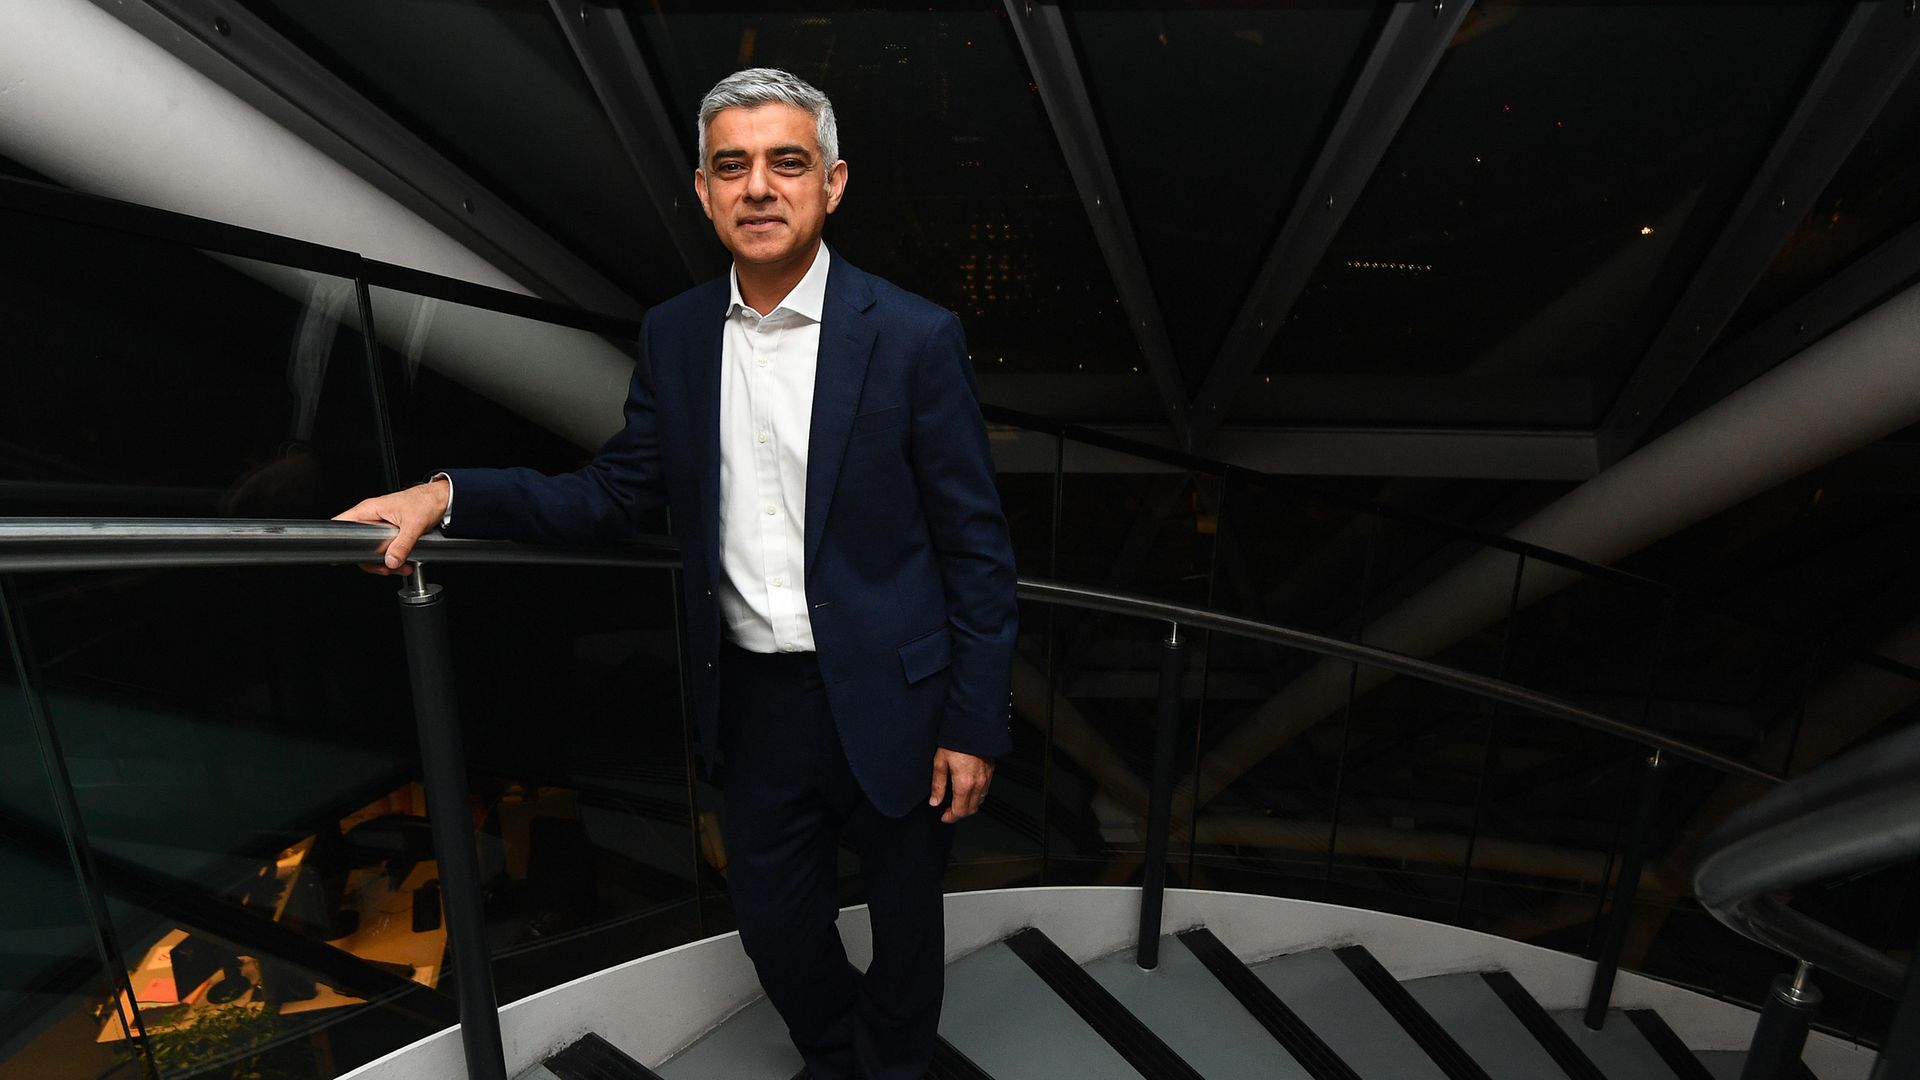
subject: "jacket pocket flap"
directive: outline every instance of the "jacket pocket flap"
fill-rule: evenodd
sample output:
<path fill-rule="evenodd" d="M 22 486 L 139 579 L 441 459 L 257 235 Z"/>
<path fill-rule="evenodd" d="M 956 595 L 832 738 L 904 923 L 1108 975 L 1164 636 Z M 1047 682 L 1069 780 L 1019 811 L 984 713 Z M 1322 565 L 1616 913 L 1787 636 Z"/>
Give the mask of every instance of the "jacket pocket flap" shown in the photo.
<path fill-rule="evenodd" d="M 905 680 L 910 684 L 916 683 L 948 667 L 951 661 L 950 633 L 947 627 L 943 626 L 929 633 L 910 640 L 898 648 Z"/>

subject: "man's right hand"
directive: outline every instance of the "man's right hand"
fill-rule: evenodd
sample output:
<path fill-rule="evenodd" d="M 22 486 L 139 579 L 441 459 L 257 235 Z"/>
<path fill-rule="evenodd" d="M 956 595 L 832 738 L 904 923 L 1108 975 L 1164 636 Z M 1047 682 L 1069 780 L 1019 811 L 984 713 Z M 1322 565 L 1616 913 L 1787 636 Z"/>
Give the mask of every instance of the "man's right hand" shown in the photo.
<path fill-rule="evenodd" d="M 418 538 L 426 531 L 439 527 L 447 512 L 451 496 L 451 485 L 444 477 L 436 477 L 428 482 L 385 495 L 365 500 L 336 516 L 334 520 L 394 525 L 399 531 L 382 549 L 383 563 L 362 564 L 361 568 L 367 572 L 383 575 L 398 573 L 404 575 L 412 572 L 407 559 Z"/>

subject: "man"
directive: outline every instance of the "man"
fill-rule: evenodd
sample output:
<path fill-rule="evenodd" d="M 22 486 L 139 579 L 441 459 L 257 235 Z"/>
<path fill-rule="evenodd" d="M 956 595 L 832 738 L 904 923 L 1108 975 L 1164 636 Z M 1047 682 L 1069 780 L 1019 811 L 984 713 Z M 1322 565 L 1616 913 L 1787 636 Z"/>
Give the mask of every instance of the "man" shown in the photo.
<path fill-rule="evenodd" d="M 702 100 L 696 194 L 733 261 L 731 273 L 654 308 L 644 320 L 624 426 L 583 470 L 551 478 L 526 470 L 451 470 L 420 486 L 359 504 L 341 517 L 398 526 L 381 569 L 399 573 L 416 537 L 437 524 L 456 534 L 573 543 L 611 540 L 634 531 L 639 511 L 667 502 L 682 547 L 696 708 L 704 750 L 724 759 L 730 888 L 744 946 L 814 1078 L 919 1080 L 934 1047 L 944 961 L 940 884 L 956 821 L 976 811 L 991 779 L 993 758 L 1010 750 L 1007 710 L 1016 617 L 1012 558 L 961 329 L 955 315 L 858 270 L 823 245 L 820 234 L 848 184 L 831 105 L 817 89 L 784 71 L 754 68 L 722 79 Z M 834 927 L 836 846 L 842 834 L 859 851 L 874 931 L 874 960 L 863 976 L 849 967 Z"/>

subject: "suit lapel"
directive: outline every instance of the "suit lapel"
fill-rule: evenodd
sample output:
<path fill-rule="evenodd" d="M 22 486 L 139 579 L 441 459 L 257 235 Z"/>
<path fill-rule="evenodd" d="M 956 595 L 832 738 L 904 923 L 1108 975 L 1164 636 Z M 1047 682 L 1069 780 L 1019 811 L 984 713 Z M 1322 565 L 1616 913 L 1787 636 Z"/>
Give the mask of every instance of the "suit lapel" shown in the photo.
<path fill-rule="evenodd" d="M 804 565 L 810 577 L 848 444 L 876 334 L 865 312 L 875 303 L 864 276 L 836 252 L 832 254 L 820 333 L 809 438 L 804 533 Z"/>
<path fill-rule="evenodd" d="M 697 471 L 700 520 L 709 524 L 705 531 L 708 565 L 715 574 L 721 573 L 719 545 L 720 408 L 725 318 L 731 289 L 725 276 L 709 284 L 684 337 L 688 392 L 688 421 L 693 443 L 693 464 Z"/>

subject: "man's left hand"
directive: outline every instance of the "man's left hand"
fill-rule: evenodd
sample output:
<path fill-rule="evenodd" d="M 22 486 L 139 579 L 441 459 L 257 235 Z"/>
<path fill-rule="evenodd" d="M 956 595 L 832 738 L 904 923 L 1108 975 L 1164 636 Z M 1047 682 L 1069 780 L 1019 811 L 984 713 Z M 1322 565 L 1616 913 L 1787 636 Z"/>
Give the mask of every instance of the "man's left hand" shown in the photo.
<path fill-rule="evenodd" d="M 951 789 L 952 801 L 942 815 L 942 822 L 950 824 L 977 812 L 989 788 L 994 767 L 991 760 L 942 747 L 935 750 L 929 806 L 939 806 Z"/>

